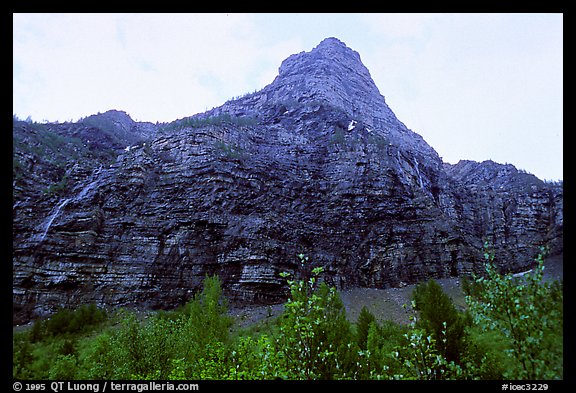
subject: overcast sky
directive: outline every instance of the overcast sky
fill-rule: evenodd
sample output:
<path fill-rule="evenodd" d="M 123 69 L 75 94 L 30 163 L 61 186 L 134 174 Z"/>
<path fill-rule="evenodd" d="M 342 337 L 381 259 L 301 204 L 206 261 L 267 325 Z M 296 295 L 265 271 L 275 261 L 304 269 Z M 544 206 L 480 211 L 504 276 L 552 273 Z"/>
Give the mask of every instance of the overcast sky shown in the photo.
<path fill-rule="evenodd" d="M 68 121 L 111 109 L 123 110 L 139 121 L 171 121 L 219 106 L 232 97 L 259 90 L 274 80 L 282 61 L 291 54 L 311 50 L 324 38 L 334 36 L 358 52 L 391 109 L 407 127 L 422 135 L 446 162 L 455 163 L 460 159 L 487 160 L 513 164 L 544 179 L 563 179 L 563 14 L 13 14 L 13 112 L 20 118 L 32 117 L 35 121 Z"/>

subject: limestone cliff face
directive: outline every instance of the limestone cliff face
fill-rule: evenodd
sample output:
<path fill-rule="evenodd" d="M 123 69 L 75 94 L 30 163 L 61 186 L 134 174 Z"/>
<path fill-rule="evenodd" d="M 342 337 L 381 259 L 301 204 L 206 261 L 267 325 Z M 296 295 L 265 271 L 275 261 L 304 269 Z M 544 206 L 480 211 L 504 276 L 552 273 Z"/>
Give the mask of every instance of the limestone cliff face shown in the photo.
<path fill-rule="evenodd" d="M 561 253 L 563 249 L 563 189 L 560 185 L 547 184 L 530 174 L 519 171 L 511 164 L 502 165 L 491 161 L 477 162 L 464 160 L 454 165 L 445 164 L 445 169 L 451 180 L 456 183 L 451 186 L 454 199 L 449 202 L 445 210 L 450 213 L 450 217 L 461 222 L 466 233 L 477 238 L 483 238 L 495 245 L 496 259 L 503 269 L 520 270 L 526 267 L 526 262 L 533 259 L 537 246 L 546 245 L 550 247 L 550 253 L 555 254 Z"/>
<path fill-rule="evenodd" d="M 168 309 L 186 301 L 199 287 L 206 274 L 219 274 L 230 300 L 241 303 L 281 302 L 287 293 L 280 271 L 299 273 L 314 266 L 299 267 L 296 253 L 306 253 L 315 266 L 325 266 L 325 280 L 339 287 L 361 286 L 388 287 L 428 278 L 460 275 L 481 269 L 483 240 L 492 241 L 504 269 L 522 269 L 529 265 L 540 244 L 549 244 L 556 253 L 562 250 L 562 188 L 546 184 L 531 175 L 520 173 L 511 165 L 463 161 L 455 165 L 444 164 L 432 147 L 397 119 L 378 90 L 357 54 L 335 38 L 326 39 L 311 51 L 292 55 L 281 64 L 278 77 L 262 90 L 228 102 L 207 112 L 161 125 L 133 122 L 124 112 L 110 111 L 85 123 L 52 125 L 35 131 L 32 126 L 15 122 L 14 139 L 39 141 L 37 151 L 15 145 L 14 156 L 19 170 L 15 171 L 13 271 L 15 322 L 50 313 L 57 307 L 92 301 L 102 305 Z M 56 163 L 41 153 L 47 147 L 39 135 L 59 135 L 58 150 L 64 157 Z M 88 139 L 100 146 L 91 148 Z"/>

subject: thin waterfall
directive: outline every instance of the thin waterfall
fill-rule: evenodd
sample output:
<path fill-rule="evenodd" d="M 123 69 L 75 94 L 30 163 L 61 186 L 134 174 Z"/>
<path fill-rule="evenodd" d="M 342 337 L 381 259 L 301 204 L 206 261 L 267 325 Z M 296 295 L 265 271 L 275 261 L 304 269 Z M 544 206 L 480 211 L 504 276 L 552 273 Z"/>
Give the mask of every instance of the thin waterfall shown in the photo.
<path fill-rule="evenodd" d="M 67 199 L 65 199 L 61 202 L 52 210 L 50 214 L 46 219 L 43 225 L 43 231 L 39 238 L 38 237 L 38 242 L 42 242 L 46 237 L 49 230 L 52 224 L 55 219 L 60 213 L 63 208 L 71 201 L 68 197 Z"/>

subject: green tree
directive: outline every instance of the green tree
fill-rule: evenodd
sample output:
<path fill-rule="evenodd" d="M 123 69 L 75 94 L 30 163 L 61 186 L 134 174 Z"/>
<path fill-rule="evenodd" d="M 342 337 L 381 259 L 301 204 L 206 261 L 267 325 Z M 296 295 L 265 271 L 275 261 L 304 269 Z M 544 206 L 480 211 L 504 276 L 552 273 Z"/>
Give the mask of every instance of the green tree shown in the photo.
<path fill-rule="evenodd" d="M 219 277 L 206 277 L 203 286 L 203 290 L 187 303 L 183 311 L 183 315 L 179 322 L 176 335 L 177 339 L 174 344 L 180 363 L 179 365 L 187 379 L 202 378 L 208 377 L 214 379 L 220 379 L 227 378 L 228 369 L 224 367 L 220 368 L 216 366 L 226 361 L 230 354 L 229 343 L 229 332 L 233 321 L 228 315 L 228 305 L 227 300 L 223 295 L 221 283 Z"/>
<path fill-rule="evenodd" d="M 77 363 L 76 356 L 69 354 L 67 355 L 61 355 L 57 356 L 55 361 L 52 365 L 49 371 L 49 379 L 54 380 L 72 380 L 78 378 L 76 373 L 78 368 Z"/>
<path fill-rule="evenodd" d="M 475 279 L 483 289 L 477 297 L 467 296 L 466 300 L 474 322 L 485 330 L 497 332 L 504 335 L 510 342 L 510 348 L 505 351 L 515 362 L 516 366 L 506 372 L 504 378 L 529 379 L 551 379 L 562 378 L 563 372 L 562 356 L 563 352 L 563 297 L 561 285 L 553 285 L 543 282 L 544 261 L 545 249 L 543 249 L 536 259 L 537 265 L 532 272 L 526 274 L 521 278 L 517 278 L 510 274 L 500 274 L 494 263 L 494 254 L 489 250 L 489 245 L 485 243 L 486 275 Z"/>
<path fill-rule="evenodd" d="M 442 328 L 437 338 L 419 325 L 416 318 L 412 316 L 409 331 L 403 335 L 404 341 L 393 353 L 394 359 L 405 368 L 393 376 L 396 379 L 412 379 L 427 380 L 450 379 L 460 378 L 464 375 L 461 367 L 453 361 L 447 361 L 439 350 L 442 346 L 437 344 L 437 341 L 446 342 L 447 331 L 446 326 L 446 322 L 442 322 Z M 411 306 L 416 313 L 416 301 L 412 299 Z"/>
<path fill-rule="evenodd" d="M 170 378 L 193 379 L 224 379 L 228 377 L 229 331 L 232 321 L 227 314 L 227 302 L 223 296 L 220 281 L 217 277 L 206 277 L 202 291 L 194 296 L 179 312 L 169 313 L 159 313 L 144 320 L 129 312 L 123 319 L 120 326 L 97 338 L 86 350 L 82 358 L 87 375 L 92 378 L 121 379 L 166 379 Z"/>
<path fill-rule="evenodd" d="M 319 276 L 323 270 L 320 266 L 312 269 L 310 277 L 306 280 L 288 280 L 292 297 L 285 303 L 285 311 L 280 322 L 279 333 L 276 339 L 276 347 L 286 378 L 301 379 L 333 379 L 345 374 L 344 365 L 349 365 L 353 360 L 347 356 L 351 352 L 349 345 L 353 341 L 350 323 L 346 319 L 345 310 L 339 295 L 334 287 L 330 287 L 324 282 L 319 282 Z M 302 265 L 309 259 L 300 253 L 299 257 Z M 282 277 L 288 277 L 288 273 L 283 273 Z"/>
<path fill-rule="evenodd" d="M 31 343 L 31 338 L 29 338 L 28 333 L 15 333 L 13 336 L 13 378 L 24 379 L 33 379 L 33 377 L 30 373 L 28 366 L 32 363 L 34 359 L 32 351 L 33 347 Z"/>
<path fill-rule="evenodd" d="M 419 312 L 419 319 L 416 325 L 422 328 L 435 339 L 436 346 L 441 355 L 448 361 L 453 361 L 458 362 L 461 354 L 464 350 L 466 321 L 465 316 L 457 311 L 450 297 L 445 293 L 440 285 L 435 280 L 431 279 L 428 282 L 417 285 L 413 292 L 413 297 L 415 305 L 415 309 Z"/>
<path fill-rule="evenodd" d="M 399 362 L 397 358 L 399 354 L 398 349 L 405 346 L 405 334 L 410 330 L 406 327 L 389 320 L 384 320 L 380 326 L 376 321 L 370 323 L 368 333 L 366 354 L 369 372 L 364 378 L 379 379 L 388 379 L 402 374 L 405 370 L 405 366 Z"/>
<path fill-rule="evenodd" d="M 114 335 L 117 331 L 112 333 L 109 329 L 96 336 L 89 338 L 82 343 L 81 350 L 79 354 L 79 361 L 81 366 L 81 370 L 79 374 L 80 379 L 126 379 L 129 377 L 119 372 L 123 369 L 124 358 L 117 355 L 121 348 L 118 347 Z"/>
<path fill-rule="evenodd" d="M 273 379 L 280 378 L 286 375 L 286 371 L 281 368 L 282 363 L 274 346 L 274 339 L 267 334 L 263 334 L 257 338 L 250 336 L 239 338 L 231 354 L 231 366 L 230 375 L 231 379 L 242 380 L 254 380 Z"/>
<path fill-rule="evenodd" d="M 506 350 L 510 348 L 508 340 L 500 332 L 494 331 L 484 331 L 481 326 L 470 326 L 467 328 L 466 341 L 466 350 L 461 359 L 462 364 L 467 378 L 471 379 L 490 380 L 499 380 L 503 379 L 506 372 L 515 366 L 513 359 L 507 355 Z"/>
<path fill-rule="evenodd" d="M 369 330 L 371 324 L 376 322 L 375 316 L 364 306 L 363 306 L 358 317 L 356 328 L 356 334 L 358 346 L 363 350 L 367 349 L 367 343 Z"/>

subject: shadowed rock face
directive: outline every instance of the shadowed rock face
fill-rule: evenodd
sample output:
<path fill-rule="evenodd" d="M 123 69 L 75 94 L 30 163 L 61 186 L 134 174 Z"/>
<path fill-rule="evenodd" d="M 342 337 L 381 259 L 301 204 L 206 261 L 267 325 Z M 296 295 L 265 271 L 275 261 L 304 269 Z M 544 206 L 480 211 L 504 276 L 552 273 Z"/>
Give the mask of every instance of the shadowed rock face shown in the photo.
<path fill-rule="evenodd" d="M 493 243 L 502 269 L 525 270 L 542 244 L 549 244 L 554 252 L 562 251 L 562 187 L 547 184 L 509 165 L 463 161 L 455 165 L 445 164 L 431 146 L 394 116 L 357 54 L 335 38 L 327 38 L 311 51 L 292 55 L 283 62 L 274 81 L 260 91 L 230 101 L 207 112 L 162 125 L 134 122 L 125 112 L 111 111 L 71 124 L 36 125 L 14 122 L 13 295 L 15 324 L 54 311 L 56 307 L 92 302 L 102 305 L 147 308 L 171 308 L 185 301 L 199 288 L 206 274 L 218 274 L 230 299 L 238 304 L 282 302 L 287 292 L 280 271 L 304 275 L 315 266 L 324 266 L 326 281 L 341 288 L 360 286 L 383 288 L 425 279 L 461 275 L 482 269 L 484 239 Z M 307 254 L 313 266 L 299 266 L 297 253 Z"/>

